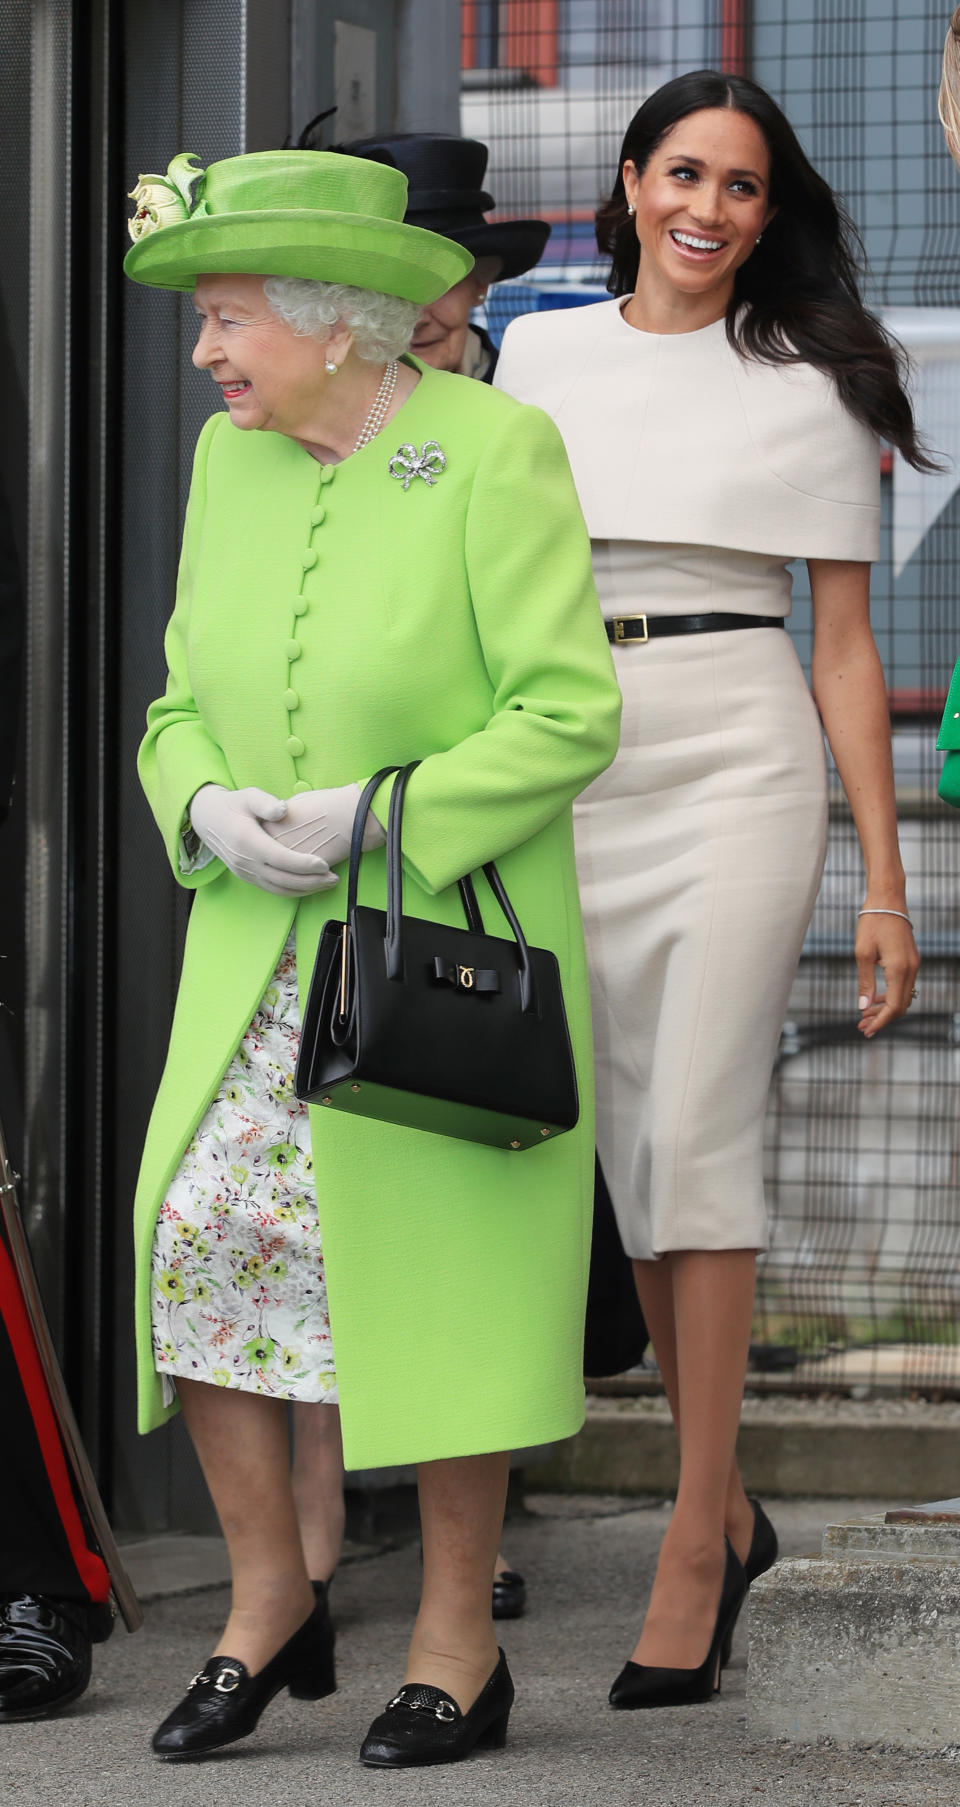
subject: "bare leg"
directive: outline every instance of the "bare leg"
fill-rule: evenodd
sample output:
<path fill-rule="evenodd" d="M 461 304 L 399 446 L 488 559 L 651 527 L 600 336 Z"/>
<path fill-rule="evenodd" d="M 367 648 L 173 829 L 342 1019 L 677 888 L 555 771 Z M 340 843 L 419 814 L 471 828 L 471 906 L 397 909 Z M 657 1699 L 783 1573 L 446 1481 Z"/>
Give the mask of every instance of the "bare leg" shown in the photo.
<path fill-rule="evenodd" d="M 674 1328 L 673 1371 L 665 1374 L 665 1385 L 674 1391 L 680 1443 L 680 1475 L 675 1509 L 663 1542 L 646 1619 L 632 1660 L 654 1666 L 695 1668 L 704 1660 L 716 1614 L 723 1573 L 723 1547 L 753 1307 L 755 1268 L 754 1251 L 679 1251 L 665 1258 L 671 1273 Z M 664 1299 L 651 1296 L 653 1315 L 662 1337 L 669 1332 Z"/>
<path fill-rule="evenodd" d="M 681 1439 L 679 1388 L 674 1307 L 674 1290 L 673 1257 L 669 1255 L 657 1261 L 633 1261 L 635 1284 L 653 1346 L 678 1439 Z M 725 1515 L 725 1532 L 742 1562 L 747 1558 L 753 1533 L 753 1513 L 745 1492 L 736 1459 L 734 1454 L 728 1479 Z"/>
<path fill-rule="evenodd" d="M 339 1407 L 320 1402 L 295 1404 L 293 1408 L 294 1444 L 292 1488 L 307 1574 L 312 1580 L 329 1581 L 336 1569 L 341 1555 L 345 1521 L 343 1490 L 344 1470 Z"/>
<path fill-rule="evenodd" d="M 343 1498 L 344 1472 L 339 1408 L 321 1404 L 294 1404 L 294 1438 L 293 1489 L 307 1569 L 310 1579 L 329 1581 L 337 1568 L 342 1548 L 345 1517 Z M 497 1575 L 510 1570 L 510 1562 L 498 1551 L 492 1574 Z"/>
<path fill-rule="evenodd" d="M 405 1680 L 431 1684 L 446 1691 L 467 1712 L 497 1664 L 497 1645 L 491 1613 L 491 1580 L 503 1521 L 509 1466 L 508 1452 L 421 1463 L 418 1473 L 423 1549 L 423 1581 L 420 1607 L 410 1644 Z"/>
<path fill-rule="evenodd" d="M 315 1603 L 305 1567 L 290 1478 L 286 1402 L 242 1391 L 178 1378 L 177 1389 L 187 1426 L 199 1457 L 228 1548 L 232 1582 L 232 1609 L 215 1651 L 241 1660 L 254 1675 L 308 1617 Z"/>

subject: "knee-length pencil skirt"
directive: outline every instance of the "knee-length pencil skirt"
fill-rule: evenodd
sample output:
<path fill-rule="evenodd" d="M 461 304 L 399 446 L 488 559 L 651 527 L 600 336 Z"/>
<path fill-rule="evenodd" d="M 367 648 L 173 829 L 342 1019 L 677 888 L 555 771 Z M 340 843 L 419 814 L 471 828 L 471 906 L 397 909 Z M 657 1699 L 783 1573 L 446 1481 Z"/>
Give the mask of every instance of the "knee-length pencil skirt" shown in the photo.
<path fill-rule="evenodd" d="M 598 1149 L 627 1253 L 643 1259 L 682 1249 L 764 1248 L 768 1245 L 762 1169 L 763 1125 L 771 1073 L 794 974 L 822 872 L 827 826 L 825 757 L 819 718 L 787 632 L 759 629 L 666 639 L 615 649 L 624 706 L 620 750 L 612 766 L 584 793 L 575 810 L 576 847 L 590 972 L 596 1060 Z"/>

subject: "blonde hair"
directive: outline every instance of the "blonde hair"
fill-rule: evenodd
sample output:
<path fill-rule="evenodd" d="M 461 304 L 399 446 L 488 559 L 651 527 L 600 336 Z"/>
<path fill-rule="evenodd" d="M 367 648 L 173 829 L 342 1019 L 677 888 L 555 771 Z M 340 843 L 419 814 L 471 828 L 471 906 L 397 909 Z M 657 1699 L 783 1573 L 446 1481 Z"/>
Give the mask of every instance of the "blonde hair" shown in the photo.
<path fill-rule="evenodd" d="M 944 46 L 941 81 L 938 98 L 938 114 L 945 133 L 948 148 L 955 162 L 960 166 L 960 6 L 956 7 L 951 19 Z"/>

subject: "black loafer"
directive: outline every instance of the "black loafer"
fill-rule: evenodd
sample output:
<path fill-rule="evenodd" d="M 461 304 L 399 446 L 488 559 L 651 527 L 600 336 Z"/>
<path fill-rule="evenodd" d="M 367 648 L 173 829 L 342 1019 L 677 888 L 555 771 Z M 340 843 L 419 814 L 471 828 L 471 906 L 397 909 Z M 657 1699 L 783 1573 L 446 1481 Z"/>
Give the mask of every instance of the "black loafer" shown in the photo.
<path fill-rule="evenodd" d="M 211 1658 L 191 1682 L 186 1695 L 153 1735 L 152 1747 L 156 1755 L 168 1760 L 202 1757 L 251 1734 L 267 1704 L 286 1686 L 294 1699 L 318 1700 L 335 1691 L 334 1636 L 325 1599 L 319 1600 L 310 1616 L 264 1667 L 251 1676 L 243 1663 L 224 1654 Z"/>
<path fill-rule="evenodd" d="M 83 1694 L 91 1677 L 91 1641 L 103 1641 L 113 1627 L 110 1609 L 43 1595 L 26 1594 L 0 1600 L 0 1723 L 43 1717 L 57 1712 Z"/>
<path fill-rule="evenodd" d="M 526 1603 L 526 1584 L 523 1576 L 515 1571 L 506 1570 L 495 1575 L 493 1583 L 492 1602 L 492 1615 L 495 1620 L 518 1618 L 524 1614 Z"/>
<path fill-rule="evenodd" d="M 360 1750 L 360 1761 L 370 1767 L 404 1767 L 446 1763 L 461 1760 L 478 1747 L 502 1748 L 505 1744 L 510 1711 L 514 1700 L 514 1688 L 502 1649 L 496 1668 L 466 1715 L 451 1697 L 435 1687 L 417 1683 L 405 1684 L 371 1726 Z"/>

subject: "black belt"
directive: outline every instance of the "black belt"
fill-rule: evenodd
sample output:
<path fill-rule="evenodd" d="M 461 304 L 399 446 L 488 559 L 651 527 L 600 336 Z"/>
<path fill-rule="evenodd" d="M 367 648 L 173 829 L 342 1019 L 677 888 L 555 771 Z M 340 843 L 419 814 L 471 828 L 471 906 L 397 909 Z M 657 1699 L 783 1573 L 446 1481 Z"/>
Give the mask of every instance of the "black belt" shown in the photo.
<path fill-rule="evenodd" d="M 710 613 L 648 618 L 647 614 L 619 615 L 604 621 L 609 642 L 618 644 L 630 642 L 644 644 L 650 639 L 670 636 L 719 632 L 758 628 L 783 628 L 785 624 L 783 617 L 770 617 L 736 613 L 714 612 Z"/>

